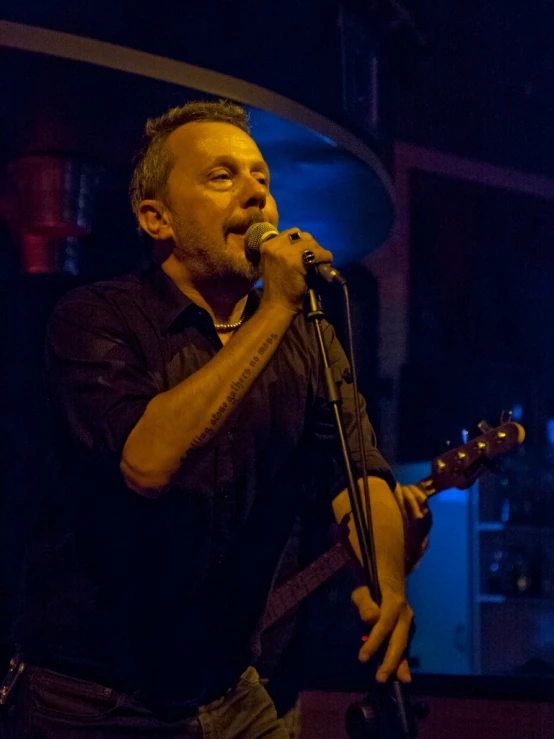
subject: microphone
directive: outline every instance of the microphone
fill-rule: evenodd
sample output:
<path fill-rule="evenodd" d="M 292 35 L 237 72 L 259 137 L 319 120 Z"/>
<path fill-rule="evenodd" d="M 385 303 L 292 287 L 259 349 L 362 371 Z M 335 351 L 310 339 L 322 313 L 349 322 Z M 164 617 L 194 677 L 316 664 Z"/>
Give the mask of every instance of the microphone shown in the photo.
<path fill-rule="evenodd" d="M 252 224 L 247 230 L 244 236 L 246 258 L 254 264 L 258 263 L 260 258 L 259 251 L 262 244 L 266 241 L 279 235 L 278 231 L 271 223 L 265 222 Z M 329 263 L 318 263 L 320 264 L 307 265 L 309 269 L 314 271 L 318 276 L 330 284 L 345 285 L 346 281 L 339 271 Z"/>

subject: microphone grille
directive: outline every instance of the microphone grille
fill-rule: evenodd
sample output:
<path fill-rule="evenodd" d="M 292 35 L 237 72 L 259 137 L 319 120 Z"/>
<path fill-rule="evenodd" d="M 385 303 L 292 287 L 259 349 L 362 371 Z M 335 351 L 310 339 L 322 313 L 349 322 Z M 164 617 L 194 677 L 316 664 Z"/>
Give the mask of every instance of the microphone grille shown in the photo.
<path fill-rule="evenodd" d="M 278 235 L 278 231 L 271 223 L 265 222 L 252 224 L 247 230 L 244 237 L 245 251 L 247 258 L 252 261 L 259 261 L 259 250 L 261 245 L 270 236 L 266 236 L 266 234 Z"/>

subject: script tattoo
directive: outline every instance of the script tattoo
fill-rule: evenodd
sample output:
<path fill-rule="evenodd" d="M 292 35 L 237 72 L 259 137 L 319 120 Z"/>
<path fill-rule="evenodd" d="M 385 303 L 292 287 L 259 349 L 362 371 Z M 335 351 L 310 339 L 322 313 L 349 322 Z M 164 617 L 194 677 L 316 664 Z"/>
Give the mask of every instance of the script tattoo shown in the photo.
<path fill-rule="evenodd" d="M 226 399 L 212 415 L 210 423 L 201 433 L 194 437 L 190 445 L 189 451 L 194 450 L 204 445 L 215 433 L 216 426 L 226 417 L 228 411 L 238 400 L 245 386 L 252 374 L 252 371 L 260 361 L 260 357 L 279 339 L 278 334 L 272 333 L 266 339 L 260 346 L 257 351 L 237 379 L 231 382 L 228 395 Z"/>

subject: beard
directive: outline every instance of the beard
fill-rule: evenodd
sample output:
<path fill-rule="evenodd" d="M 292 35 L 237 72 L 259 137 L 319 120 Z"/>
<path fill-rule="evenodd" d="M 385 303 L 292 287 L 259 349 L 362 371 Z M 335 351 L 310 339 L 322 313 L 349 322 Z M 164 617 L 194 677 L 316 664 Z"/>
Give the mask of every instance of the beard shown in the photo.
<path fill-rule="evenodd" d="M 222 230 L 221 240 L 215 238 L 208 235 L 193 221 L 184 221 L 175 214 L 173 220 L 173 229 L 175 237 L 175 242 L 173 252 L 176 259 L 181 262 L 185 263 L 198 279 L 205 280 L 219 280 L 232 278 L 241 280 L 251 287 L 260 279 L 262 274 L 260 267 L 249 262 L 244 254 L 240 254 L 228 244 L 228 237 L 230 233 L 235 233 L 243 226 L 263 221 L 263 215 L 259 213 L 242 219 L 229 222 Z"/>

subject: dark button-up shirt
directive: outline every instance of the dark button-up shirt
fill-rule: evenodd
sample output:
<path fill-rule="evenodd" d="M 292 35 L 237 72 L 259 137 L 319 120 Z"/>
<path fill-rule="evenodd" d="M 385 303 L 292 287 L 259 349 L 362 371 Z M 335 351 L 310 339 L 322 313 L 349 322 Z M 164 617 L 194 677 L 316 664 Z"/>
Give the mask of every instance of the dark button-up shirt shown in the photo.
<path fill-rule="evenodd" d="M 19 636 L 28 660 L 126 690 L 139 690 L 152 704 L 182 706 L 198 704 L 227 685 L 250 662 L 253 640 L 276 567 L 294 518 L 305 503 L 313 482 L 335 495 L 342 487 L 334 439 L 329 435 L 317 346 L 312 327 L 298 315 L 269 363 L 243 401 L 229 428 L 188 460 L 169 490 L 157 500 L 147 500 L 126 487 L 119 469 L 123 445 L 151 399 L 187 378 L 208 363 L 222 347 L 208 313 L 190 301 L 159 268 L 72 291 L 59 303 L 51 319 L 47 339 L 47 370 L 49 393 L 62 435 L 61 480 L 49 499 L 44 525 L 28 566 Z M 363 413 L 368 471 L 393 482 L 389 468 L 375 447 L 373 430 Z M 359 460 L 350 384 L 342 383 L 343 411 L 355 462 Z M 345 356 L 329 324 L 325 330 L 331 361 L 340 375 L 347 367 Z M 255 312 L 260 298 L 254 290 L 247 301 L 247 314 Z"/>

